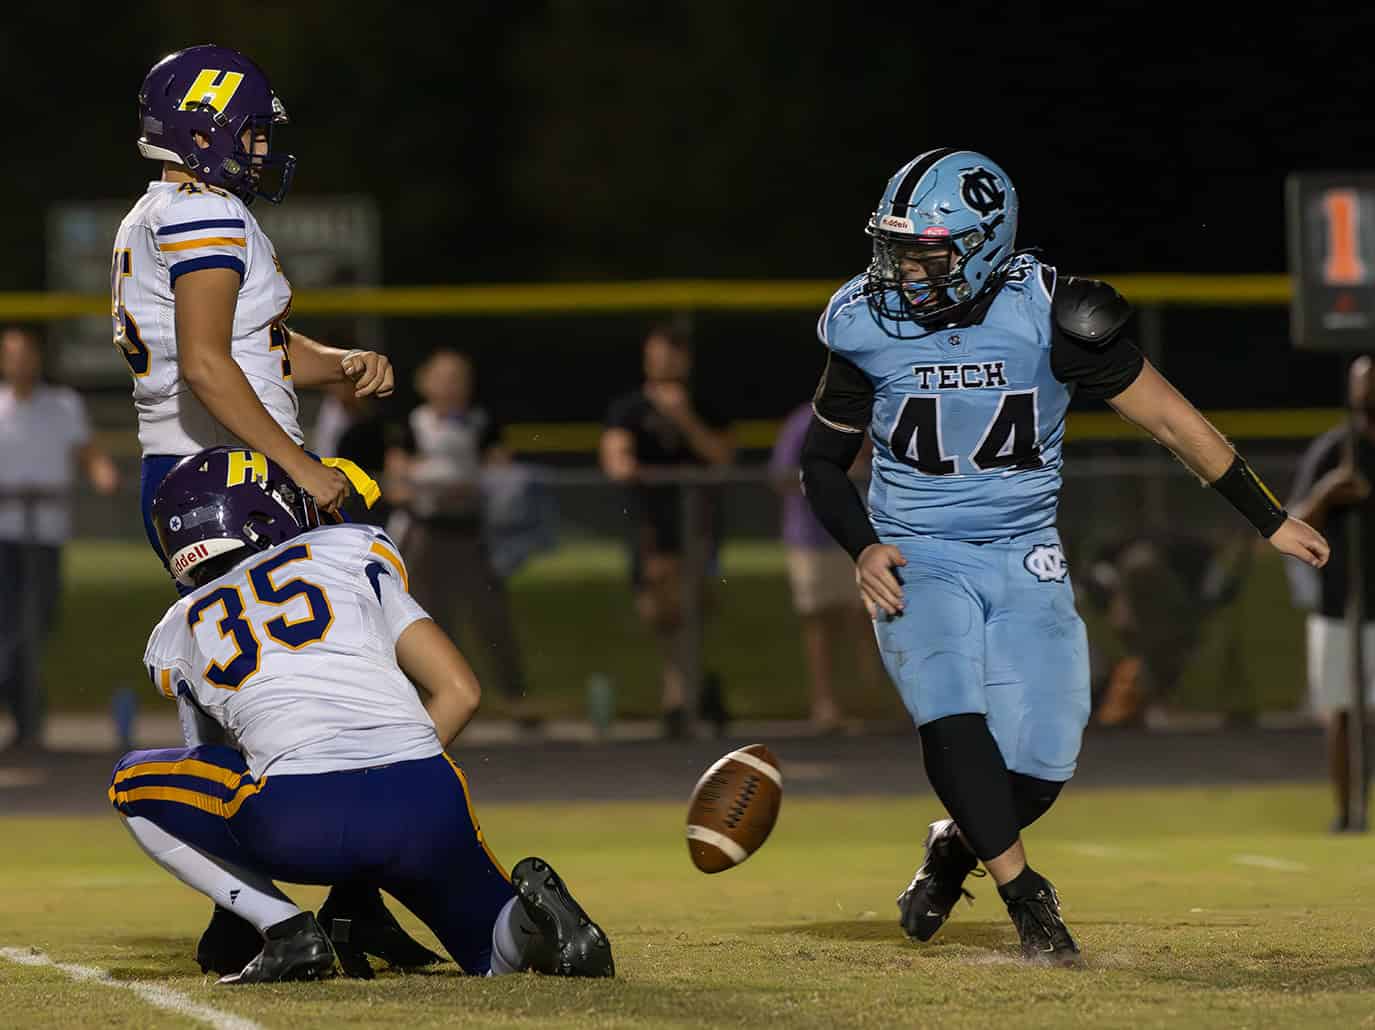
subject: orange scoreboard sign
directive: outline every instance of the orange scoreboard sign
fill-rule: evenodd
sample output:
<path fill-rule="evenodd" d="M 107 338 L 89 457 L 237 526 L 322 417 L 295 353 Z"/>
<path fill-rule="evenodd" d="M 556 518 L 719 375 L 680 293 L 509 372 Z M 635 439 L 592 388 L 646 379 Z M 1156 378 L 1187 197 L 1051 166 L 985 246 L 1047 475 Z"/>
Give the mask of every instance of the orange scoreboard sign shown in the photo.
<path fill-rule="evenodd" d="M 1290 174 L 1286 186 L 1288 265 L 1293 286 L 1291 305 L 1291 339 L 1296 348 L 1347 351 L 1375 351 L 1375 172 L 1324 172 Z"/>

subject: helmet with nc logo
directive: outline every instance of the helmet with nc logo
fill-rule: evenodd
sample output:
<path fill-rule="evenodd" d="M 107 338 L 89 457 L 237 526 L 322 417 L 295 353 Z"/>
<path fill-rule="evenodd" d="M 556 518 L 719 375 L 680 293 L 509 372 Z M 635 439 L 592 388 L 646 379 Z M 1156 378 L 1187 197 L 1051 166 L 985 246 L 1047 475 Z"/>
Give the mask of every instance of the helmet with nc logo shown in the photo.
<path fill-rule="evenodd" d="M 264 72 L 243 53 L 219 45 L 198 45 L 165 56 L 147 73 L 138 95 L 140 128 L 139 149 L 143 157 L 180 164 L 198 180 L 234 193 L 247 204 L 259 197 L 279 203 L 288 192 L 295 168 L 295 156 L 272 152 L 272 127 L 289 122 L 285 108 L 274 93 Z M 268 193 L 260 188 L 263 172 L 272 167 L 281 173 L 275 189 Z M 255 137 L 267 136 L 267 153 L 253 153 Z M 241 136 L 249 132 L 249 147 L 245 148 Z"/>
<path fill-rule="evenodd" d="M 929 325 L 954 318 L 995 283 L 998 268 L 1014 253 L 1018 214 L 1017 193 L 1004 170 L 986 156 L 973 151 L 944 148 L 925 152 L 901 168 L 890 180 L 866 228 L 873 241 L 873 258 L 866 275 L 865 294 L 875 319 Z M 940 272 L 924 271 L 916 256 L 941 252 L 949 258 Z"/>

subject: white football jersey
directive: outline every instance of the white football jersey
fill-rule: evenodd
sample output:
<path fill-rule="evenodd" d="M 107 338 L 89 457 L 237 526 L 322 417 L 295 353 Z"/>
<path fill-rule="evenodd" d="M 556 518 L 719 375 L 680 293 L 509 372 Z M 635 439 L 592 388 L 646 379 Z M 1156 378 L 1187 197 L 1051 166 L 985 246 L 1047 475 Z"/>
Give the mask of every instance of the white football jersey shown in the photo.
<path fill-rule="evenodd" d="M 165 696 L 190 701 L 241 749 L 254 776 L 322 773 L 431 757 L 443 751 L 416 689 L 397 664 L 394 645 L 405 627 L 428 615 L 407 593 L 407 570 L 393 542 L 379 528 L 355 523 L 316 528 L 254 556 L 174 603 L 151 634 L 144 660 L 154 684 Z"/>
<path fill-rule="evenodd" d="M 180 275 L 205 268 L 231 268 L 241 276 L 232 330 L 231 353 L 269 414 L 299 444 L 304 439 L 298 424 L 298 403 L 291 376 L 284 324 L 291 304 L 291 289 L 269 240 L 240 198 L 204 183 L 154 182 L 122 221 L 115 240 L 111 279 L 114 340 L 131 370 L 142 454 L 188 455 L 210 446 L 240 444 L 204 407 L 180 376 L 175 324 L 173 286 Z"/>

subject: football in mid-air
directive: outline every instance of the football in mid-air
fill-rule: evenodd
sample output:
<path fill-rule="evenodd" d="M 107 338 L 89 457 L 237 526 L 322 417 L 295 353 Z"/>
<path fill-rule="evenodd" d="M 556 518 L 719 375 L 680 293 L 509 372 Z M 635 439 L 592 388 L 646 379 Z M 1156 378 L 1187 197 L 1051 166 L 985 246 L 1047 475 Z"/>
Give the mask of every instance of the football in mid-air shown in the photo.
<path fill-rule="evenodd" d="M 782 776 L 777 759 L 765 745 L 755 744 L 726 754 L 706 770 L 692 792 L 687 820 L 687 843 L 693 864 L 704 873 L 717 873 L 737 866 L 762 846 L 776 823 L 782 798 Z"/>

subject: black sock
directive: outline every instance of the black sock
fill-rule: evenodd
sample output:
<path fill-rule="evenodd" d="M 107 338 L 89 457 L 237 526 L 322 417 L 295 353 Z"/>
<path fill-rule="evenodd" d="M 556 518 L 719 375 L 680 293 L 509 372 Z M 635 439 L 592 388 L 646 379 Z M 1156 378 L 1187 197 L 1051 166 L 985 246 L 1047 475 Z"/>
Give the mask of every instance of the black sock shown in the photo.
<path fill-rule="evenodd" d="M 961 714 L 942 718 L 919 727 L 924 764 L 933 789 L 958 826 L 964 838 L 977 857 L 985 861 L 996 858 L 1017 842 L 1019 830 L 1010 777 L 1002 755 L 982 714 Z"/>
<path fill-rule="evenodd" d="M 1044 878 L 1027 865 L 1018 876 L 1005 884 L 999 885 L 998 890 L 1004 901 L 1009 902 L 1015 899 L 1033 896 L 1046 884 Z"/>

